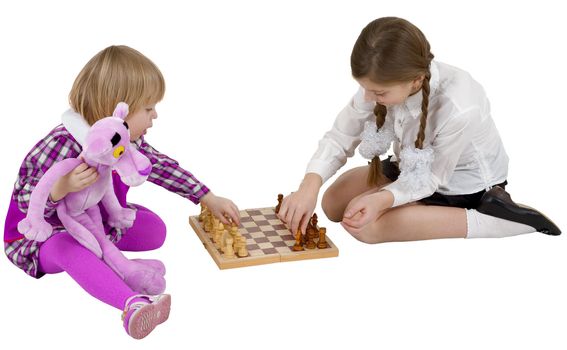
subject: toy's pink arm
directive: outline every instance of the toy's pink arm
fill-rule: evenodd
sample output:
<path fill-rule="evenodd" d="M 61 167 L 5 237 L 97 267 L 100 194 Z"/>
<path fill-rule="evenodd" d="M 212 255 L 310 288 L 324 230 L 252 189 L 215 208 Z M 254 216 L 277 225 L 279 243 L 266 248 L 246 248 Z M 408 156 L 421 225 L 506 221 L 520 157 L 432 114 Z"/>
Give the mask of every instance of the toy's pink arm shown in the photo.
<path fill-rule="evenodd" d="M 128 228 L 132 226 L 135 219 L 136 213 L 134 209 L 127 208 L 123 208 L 119 202 L 114 190 L 112 182 L 112 178 L 109 178 L 109 182 L 107 186 L 107 190 L 103 196 L 101 201 L 108 214 L 107 223 L 111 226 L 117 228 Z"/>
<path fill-rule="evenodd" d="M 57 180 L 68 173 L 81 164 L 81 160 L 77 158 L 67 158 L 55 164 L 43 175 L 31 194 L 27 215 L 18 225 L 18 231 L 23 234 L 29 239 L 33 239 L 39 241 L 43 241 L 51 235 L 52 231 L 52 227 L 45 221 L 44 214 L 44 209 L 51 189 Z"/>
<path fill-rule="evenodd" d="M 111 215 L 120 211 L 122 208 L 114 191 L 114 187 L 112 182 L 112 178 L 109 178 L 109 182 L 107 185 L 106 191 L 103 196 L 101 201 L 108 214 Z"/>

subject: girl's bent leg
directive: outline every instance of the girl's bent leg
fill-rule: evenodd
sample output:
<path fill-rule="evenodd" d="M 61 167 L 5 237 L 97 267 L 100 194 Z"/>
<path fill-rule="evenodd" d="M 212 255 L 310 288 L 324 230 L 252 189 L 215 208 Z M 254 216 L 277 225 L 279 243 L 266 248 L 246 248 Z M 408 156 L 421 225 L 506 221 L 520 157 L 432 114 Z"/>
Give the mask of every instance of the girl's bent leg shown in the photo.
<path fill-rule="evenodd" d="M 116 245 L 121 251 L 144 251 L 153 250 L 161 247 L 165 241 L 166 233 L 166 226 L 161 218 L 150 210 L 142 206 L 136 204 L 135 206 L 137 209 L 136 218 L 132 227 L 128 229 Z"/>
<path fill-rule="evenodd" d="M 411 203 L 406 205 L 389 209 L 385 211 L 376 221 L 368 225 L 358 234 L 352 236 L 365 243 L 377 243 L 399 241 L 411 241 L 444 238 L 464 238 L 467 234 L 467 217 L 465 209 L 453 207 L 433 206 L 424 205 L 419 203 Z"/>
<path fill-rule="evenodd" d="M 90 251 L 82 246 L 72 237 L 67 233 L 58 233 L 49 238 L 46 242 L 41 245 L 39 256 L 39 268 L 42 272 L 50 274 L 65 271 L 86 291 L 91 295 L 109 305 L 121 310 L 124 308 L 126 300 L 132 296 L 136 295 L 114 271 Z"/>
<path fill-rule="evenodd" d="M 323 210 L 328 219 L 334 222 L 340 222 L 343 217 L 345 209 L 352 199 L 363 193 L 375 191 L 391 182 L 387 179 L 379 186 L 372 186 L 367 184 L 367 178 L 369 170 L 369 166 L 363 166 L 361 167 L 354 168 L 342 174 L 324 193 L 321 204 Z"/>

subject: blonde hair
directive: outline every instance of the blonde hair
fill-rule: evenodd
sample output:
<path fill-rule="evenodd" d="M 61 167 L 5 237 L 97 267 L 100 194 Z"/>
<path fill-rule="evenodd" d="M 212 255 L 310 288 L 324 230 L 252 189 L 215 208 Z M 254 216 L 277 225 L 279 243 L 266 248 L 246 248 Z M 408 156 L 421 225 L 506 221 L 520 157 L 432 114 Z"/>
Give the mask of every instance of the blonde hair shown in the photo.
<path fill-rule="evenodd" d="M 145 105 L 159 102 L 163 98 L 165 91 L 165 82 L 162 74 L 156 65 L 141 53 L 127 46 L 109 46 L 95 55 L 80 72 L 75 80 L 69 95 L 69 103 L 74 110 L 83 116 L 91 126 L 98 120 L 111 115 L 118 102 L 126 102 L 129 106 L 130 113 L 137 111 Z"/>
<path fill-rule="evenodd" d="M 367 77 L 375 83 L 386 84 L 412 81 L 420 76 L 424 77 L 421 89 L 422 95 L 422 101 L 420 123 L 420 127 L 414 147 L 421 149 L 423 145 L 427 120 L 430 89 L 430 64 L 434 57 L 430 49 L 430 45 L 423 33 L 414 25 L 406 20 L 394 17 L 384 17 L 372 21 L 363 29 L 354 46 L 351 56 L 351 67 L 352 75 L 356 78 Z M 370 185 L 379 184 L 383 178 L 380 158 L 376 157 L 371 161 L 368 181 Z M 378 129 L 382 127 L 385 121 L 387 111 L 386 107 L 377 103 L 374 110 L 376 118 L 376 125 Z"/>

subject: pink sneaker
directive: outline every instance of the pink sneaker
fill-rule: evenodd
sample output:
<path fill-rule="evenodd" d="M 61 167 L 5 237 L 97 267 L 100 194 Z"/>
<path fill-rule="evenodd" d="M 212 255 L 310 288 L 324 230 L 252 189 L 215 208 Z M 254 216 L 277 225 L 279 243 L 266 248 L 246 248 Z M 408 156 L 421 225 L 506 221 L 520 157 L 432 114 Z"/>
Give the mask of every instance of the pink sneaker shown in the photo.
<path fill-rule="evenodd" d="M 142 295 L 136 295 L 129 298 L 126 302 L 126 307 L 122 315 L 123 324 L 126 331 L 130 336 L 136 339 L 142 339 L 152 332 L 155 327 L 168 319 L 171 305 L 171 296 L 167 293 L 154 296 Z"/>

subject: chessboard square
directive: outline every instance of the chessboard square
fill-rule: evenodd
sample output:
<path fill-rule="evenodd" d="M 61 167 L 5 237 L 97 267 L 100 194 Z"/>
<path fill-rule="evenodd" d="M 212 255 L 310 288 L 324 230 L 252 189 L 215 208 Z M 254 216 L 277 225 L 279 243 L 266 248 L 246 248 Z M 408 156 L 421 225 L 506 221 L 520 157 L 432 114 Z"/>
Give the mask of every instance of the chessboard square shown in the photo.
<path fill-rule="evenodd" d="M 250 233 L 251 238 L 255 240 L 259 238 L 265 238 L 265 236 L 263 232 L 259 231 L 260 232 L 254 232 Z"/>
<path fill-rule="evenodd" d="M 262 212 L 259 210 L 248 210 L 246 211 L 249 216 L 253 216 L 262 215 Z"/>
<path fill-rule="evenodd" d="M 281 247 L 279 246 L 274 248 L 276 249 L 278 253 L 282 254 L 283 253 L 288 253 L 292 251 L 293 250 L 289 247 L 287 246 L 283 246 Z"/>
<path fill-rule="evenodd" d="M 267 208 L 263 208 L 258 210 L 264 215 L 271 215 L 269 214 L 273 215 L 275 212 L 274 213 L 274 208 L 271 207 Z"/>
<path fill-rule="evenodd" d="M 241 226 L 244 228 L 254 227 L 257 226 L 253 221 L 244 221 L 246 222 L 241 222 Z"/>
<path fill-rule="evenodd" d="M 252 220 L 252 218 L 247 216 L 248 217 L 241 217 L 240 220 L 241 223 L 247 222 L 251 222 Z"/>
<path fill-rule="evenodd" d="M 274 248 L 268 248 L 266 249 L 262 249 L 262 252 L 265 254 L 276 254 L 279 252 Z"/>
<path fill-rule="evenodd" d="M 260 247 L 258 245 L 254 243 L 250 244 L 249 245 L 247 241 L 247 250 L 250 251 L 254 251 L 259 250 Z"/>
<path fill-rule="evenodd" d="M 278 235 L 274 235 L 276 236 L 267 236 L 267 239 L 271 242 L 279 242 L 277 241 L 281 242 L 282 240 L 280 236 Z"/>
<path fill-rule="evenodd" d="M 260 230 L 261 229 L 256 226 L 252 226 L 254 227 L 248 227 L 244 229 L 246 232 L 250 233 L 259 232 Z"/>
<path fill-rule="evenodd" d="M 259 220 L 255 222 L 257 226 L 264 226 L 269 225 L 269 222 L 266 220 Z"/>
<path fill-rule="evenodd" d="M 273 228 L 273 226 L 277 226 L 282 225 L 282 222 L 278 219 L 270 219 L 272 220 L 268 220 L 269 226 L 270 224 Z"/>
<path fill-rule="evenodd" d="M 273 231 L 273 227 L 269 225 L 265 225 L 267 226 L 259 226 L 259 229 L 263 231 L 264 232 Z"/>
<path fill-rule="evenodd" d="M 290 234 L 286 234 L 281 236 L 282 240 L 287 241 L 295 241 L 295 237 L 294 236 Z"/>
<path fill-rule="evenodd" d="M 254 222 L 256 222 L 260 221 L 265 220 L 265 217 L 263 215 L 257 215 L 259 216 L 254 216 L 250 217 L 252 218 Z"/>
<path fill-rule="evenodd" d="M 270 237 L 275 236 L 279 237 L 278 233 L 275 231 L 264 231 L 264 235 L 267 237 Z"/>
<path fill-rule="evenodd" d="M 258 243 L 259 248 L 263 250 L 263 249 L 267 249 L 273 247 L 271 243 L 270 242 L 266 242 L 264 243 Z"/>
<path fill-rule="evenodd" d="M 282 241 L 273 241 L 272 244 L 274 247 L 287 247 L 287 246 L 286 242 Z"/>
<path fill-rule="evenodd" d="M 278 230 L 288 230 L 286 226 L 285 225 L 280 223 L 280 224 L 273 225 L 273 229 Z"/>
<path fill-rule="evenodd" d="M 282 240 L 284 236 L 292 236 L 292 239 L 294 239 L 293 235 L 291 235 L 290 231 L 287 229 L 279 229 L 281 230 L 276 230 L 276 231 L 281 238 L 282 236 Z"/>
<path fill-rule="evenodd" d="M 255 250 L 249 250 L 248 253 L 249 251 L 249 256 L 253 257 L 256 256 L 263 256 L 265 255 L 263 251 L 261 249 L 257 249 Z"/>
<path fill-rule="evenodd" d="M 276 219 L 279 220 L 275 214 L 266 214 L 264 215 L 267 220 L 272 220 Z"/>
<path fill-rule="evenodd" d="M 269 242 L 269 239 L 267 237 L 263 236 L 263 237 L 256 238 L 253 240 L 257 243 L 264 243 Z"/>

